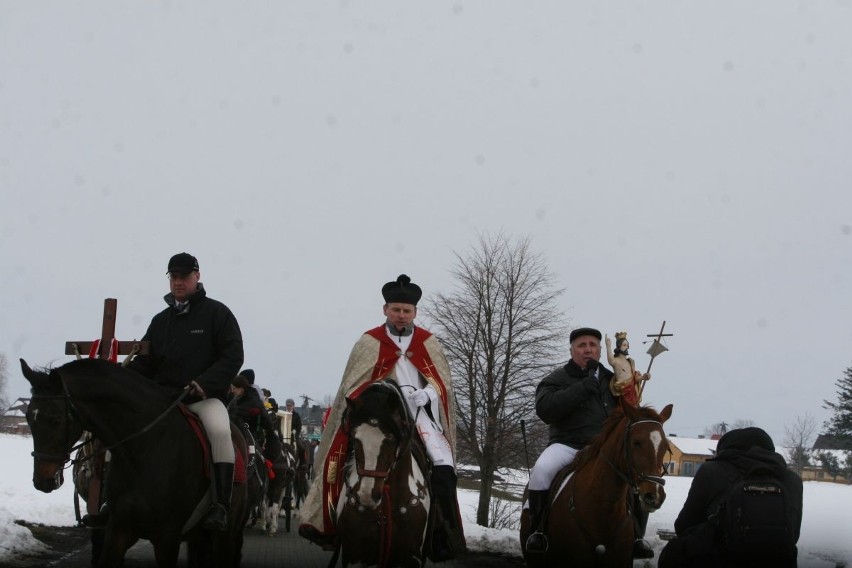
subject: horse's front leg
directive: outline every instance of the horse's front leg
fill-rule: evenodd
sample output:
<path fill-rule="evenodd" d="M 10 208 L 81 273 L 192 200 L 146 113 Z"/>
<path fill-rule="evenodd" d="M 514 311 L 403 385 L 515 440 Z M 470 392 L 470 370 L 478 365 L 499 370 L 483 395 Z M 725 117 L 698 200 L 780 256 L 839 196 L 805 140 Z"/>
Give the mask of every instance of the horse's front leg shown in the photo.
<path fill-rule="evenodd" d="M 158 541 L 153 547 L 158 568 L 173 568 L 177 567 L 180 548 L 180 539 L 170 539 L 163 541 Z"/>
<path fill-rule="evenodd" d="M 117 528 L 113 522 L 109 522 L 106 527 L 104 533 L 102 550 L 100 558 L 97 564 L 98 568 L 120 568 L 124 566 L 124 559 L 127 551 L 131 546 L 137 542 L 138 538 L 131 530 Z M 177 553 L 174 559 L 174 563 L 170 565 L 164 564 L 159 564 L 159 566 L 169 566 L 172 568 L 177 564 Z"/>

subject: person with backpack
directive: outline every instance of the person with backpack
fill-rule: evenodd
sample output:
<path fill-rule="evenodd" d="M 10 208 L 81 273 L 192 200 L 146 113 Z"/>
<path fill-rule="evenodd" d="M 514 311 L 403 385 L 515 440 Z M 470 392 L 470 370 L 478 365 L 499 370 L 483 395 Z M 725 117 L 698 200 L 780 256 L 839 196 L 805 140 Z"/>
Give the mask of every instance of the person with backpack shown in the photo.
<path fill-rule="evenodd" d="M 735 568 L 757 566 L 771 566 L 775 568 L 795 568 L 797 564 L 797 543 L 800 533 L 803 503 L 803 487 L 801 478 L 788 468 L 783 457 L 777 453 L 771 437 L 761 428 L 749 427 L 729 431 L 719 440 L 715 457 L 701 465 L 694 478 L 686 500 L 675 522 L 676 537 L 667 543 L 659 558 L 658 568 Z"/>

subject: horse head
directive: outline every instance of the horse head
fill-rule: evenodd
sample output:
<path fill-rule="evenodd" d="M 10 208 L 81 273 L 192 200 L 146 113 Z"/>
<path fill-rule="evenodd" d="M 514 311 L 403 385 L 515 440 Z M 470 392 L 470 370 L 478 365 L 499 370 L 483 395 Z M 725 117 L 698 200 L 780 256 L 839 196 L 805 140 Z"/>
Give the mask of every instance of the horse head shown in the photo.
<path fill-rule="evenodd" d="M 347 398 L 347 419 L 351 449 L 351 461 L 346 478 L 350 503 L 375 510 L 380 506 L 386 481 L 396 465 L 400 451 L 411 438 L 411 421 L 401 393 L 394 383 L 387 381 L 380 381 L 367 388 L 356 398 Z"/>
<path fill-rule="evenodd" d="M 664 480 L 665 469 L 664 460 L 670 449 L 662 424 L 670 418 L 673 406 L 669 404 L 659 414 L 649 407 L 625 407 L 625 415 L 628 423 L 625 435 L 625 456 L 627 464 L 627 477 L 639 496 L 639 502 L 644 510 L 653 511 L 659 509 L 665 499 Z"/>
<path fill-rule="evenodd" d="M 62 381 L 54 370 L 49 373 L 31 369 L 22 358 L 20 361 L 23 375 L 31 384 L 31 400 L 27 408 L 26 417 L 33 439 L 34 450 L 32 454 L 34 458 L 33 484 L 36 489 L 48 493 L 59 488 L 64 481 L 63 470 L 70 457 L 73 447 L 82 434 L 83 428 L 75 413 Z"/>

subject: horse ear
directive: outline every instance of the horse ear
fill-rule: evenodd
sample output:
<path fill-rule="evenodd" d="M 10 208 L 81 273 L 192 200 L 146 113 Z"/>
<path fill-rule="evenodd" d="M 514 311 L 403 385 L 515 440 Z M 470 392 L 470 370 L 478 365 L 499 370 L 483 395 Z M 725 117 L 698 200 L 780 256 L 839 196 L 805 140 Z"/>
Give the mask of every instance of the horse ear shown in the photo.
<path fill-rule="evenodd" d="M 671 416 L 673 408 L 673 404 L 669 404 L 664 407 L 662 411 L 659 413 L 660 417 L 660 421 L 663 423 L 667 421 Z"/>
<path fill-rule="evenodd" d="M 48 379 L 48 375 L 42 372 L 33 370 L 22 357 L 20 361 L 22 372 L 24 376 L 33 387 L 36 387 L 40 384 L 45 384 Z"/>
<path fill-rule="evenodd" d="M 33 374 L 33 370 L 29 366 L 25 360 L 22 358 L 19 359 L 23 375 L 30 381 Z"/>

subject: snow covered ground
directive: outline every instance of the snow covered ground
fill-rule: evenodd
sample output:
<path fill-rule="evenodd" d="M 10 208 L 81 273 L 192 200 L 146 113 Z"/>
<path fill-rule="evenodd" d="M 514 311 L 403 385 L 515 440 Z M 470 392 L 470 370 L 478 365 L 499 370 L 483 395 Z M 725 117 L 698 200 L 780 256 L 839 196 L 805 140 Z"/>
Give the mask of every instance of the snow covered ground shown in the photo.
<path fill-rule="evenodd" d="M 0 466 L 0 562 L 14 557 L 22 551 L 38 547 L 39 543 L 30 534 L 29 530 L 16 524 L 16 519 L 53 526 L 72 526 L 75 522 L 73 507 L 73 489 L 69 483 L 70 475 L 66 475 L 66 484 L 59 490 L 48 495 L 37 491 L 32 487 L 32 441 L 29 437 L 0 434 L 0 451 L 4 457 Z M 799 568 L 834 568 L 839 562 L 852 566 L 852 541 L 849 537 L 849 529 L 852 525 L 852 486 L 827 483 L 807 482 L 804 489 L 804 519 L 799 547 Z M 476 491 L 461 490 L 459 496 L 468 544 L 471 549 L 521 556 L 517 531 L 508 529 L 489 529 L 478 526 L 474 522 L 478 496 Z M 657 529 L 672 530 L 674 521 L 687 494 L 691 478 L 669 477 L 666 482 L 667 500 L 662 509 L 651 516 L 648 529 L 648 540 L 658 553 L 666 543 L 656 537 Z"/>

